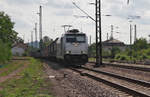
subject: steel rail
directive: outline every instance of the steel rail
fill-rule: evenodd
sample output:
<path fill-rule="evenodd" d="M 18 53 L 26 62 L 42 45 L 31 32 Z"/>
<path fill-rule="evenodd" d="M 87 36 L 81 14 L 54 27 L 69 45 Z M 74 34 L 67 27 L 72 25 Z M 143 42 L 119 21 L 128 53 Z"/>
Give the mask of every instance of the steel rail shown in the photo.
<path fill-rule="evenodd" d="M 128 87 L 118 83 L 115 83 L 109 80 L 104 79 L 106 78 L 98 77 L 98 75 L 94 75 L 89 73 L 88 71 L 88 73 L 81 70 L 80 69 L 70 68 L 71 69 L 74 71 L 75 71 L 81 74 L 82 75 L 86 76 L 97 81 L 102 82 L 112 87 L 120 90 L 134 96 L 135 97 L 150 97 L 150 94 L 146 94 L 145 92 L 139 91 Z M 81 69 L 83 69 L 82 66 Z"/>
<path fill-rule="evenodd" d="M 149 87 L 150 89 L 150 82 L 142 80 L 135 79 L 128 77 L 122 76 L 117 74 L 104 71 L 100 70 L 96 70 L 85 67 L 80 67 L 83 69 L 91 71 L 98 73 L 99 73 L 113 77 L 120 79 L 121 79 L 134 83 L 136 83 L 145 87 Z"/>
<path fill-rule="evenodd" d="M 140 66 L 136 65 L 138 66 L 133 65 L 135 66 L 130 65 L 132 66 L 127 65 L 123 65 L 111 63 L 103 63 L 104 65 L 109 66 L 117 67 L 122 68 L 129 69 L 142 71 L 146 72 L 150 72 L 150 68 Z M 96 62 L 87 62 L 89 63 L 93 63 L 94 64 Z"/>

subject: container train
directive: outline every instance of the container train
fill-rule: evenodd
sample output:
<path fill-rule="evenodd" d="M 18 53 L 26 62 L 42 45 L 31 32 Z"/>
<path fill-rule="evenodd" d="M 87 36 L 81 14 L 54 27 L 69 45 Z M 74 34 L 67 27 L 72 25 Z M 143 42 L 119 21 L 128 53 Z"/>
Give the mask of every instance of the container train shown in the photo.
<path fill-rule="evenodd" d="M 43 48 L 40 52 L 40 54 L 37 53 L 36 55 L 45 58 L 49 58 L 47 59 L 51 60 L 64 61 L 62 62 L 73 64 L 71 63 L 76 63 L 80 64 L 79 63 L 83 64 L 87 62 L 88 62 L 88 41 L 87 37 L 85 33 L 79 32 L 79 30 L 77 29 L 71 29 L 73 30 L 69 30 L 59 38 L 56 38 L 51 44 L 46 47 Z"/>

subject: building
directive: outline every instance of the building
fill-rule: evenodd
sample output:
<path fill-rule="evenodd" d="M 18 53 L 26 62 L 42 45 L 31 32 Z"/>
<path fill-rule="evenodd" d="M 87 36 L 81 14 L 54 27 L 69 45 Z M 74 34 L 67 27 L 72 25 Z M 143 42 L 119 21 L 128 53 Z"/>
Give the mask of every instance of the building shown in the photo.
<path fill-rule="evenodd" d="M 125 50 L 127 46 L 122 42 L 116 39 L 112 38 L 110 38 L 110 39 L 103 42 L 102 41 L 103 50 L 108 51 L 110 51 L 113 47 L 117 47 L 118 48 L 122 51 L 126 51 Z"/>
<path fill-rule="evenodd" d="M 23 43 L 19 43 L 15 45 L 14 45 L 11 50 L 11 51 L 14 57 L 15 56 L 23 56 L 27 50 L 28 49 L 28 45 L 27 45 Z"/>

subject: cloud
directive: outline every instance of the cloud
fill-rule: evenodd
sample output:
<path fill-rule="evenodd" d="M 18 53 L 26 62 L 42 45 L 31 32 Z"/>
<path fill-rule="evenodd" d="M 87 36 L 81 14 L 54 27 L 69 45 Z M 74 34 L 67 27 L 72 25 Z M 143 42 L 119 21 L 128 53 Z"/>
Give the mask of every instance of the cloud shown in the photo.
<path fill-rule="evenodd" d="M 58 9 L 63 9 L 61 8 L 66 9 L 73 9 L 74 7 L 71 0 L 50 0 L 47 4 L 48 6 Z"/>
<path fill-rule="evenodd" d="M 43 4 L 47 4 L 48 2 L 48 0 L 41 0 L 42 5 Z"/>
<path fill-rule="evenodd" d="M 11 5 L 25 5 L 32 4 L 36 1 L 32 0 L 6 0 L 4 1 Z"/>
<path fill-rule="evenodd" d="M 78 28 L 81 29 L 82 27 L 83 32 L 86 32 L 88 36 L 92 34 L 92 40 L 94 43 L 95 39 L 95 22 L 89 19 L 84 18 L 78 19 L 73 17 L 73 15 L 85 15 L 80 10 L 75 7 L 72 3 L 73 0 L 0 0 L 0 7 L 1 11 L 5 11 L 12 19 L 15 23 L 15 30 L 19 32 L 20 35 L 27 34 L 25 35 L 30 37 L 30 33 L 32 29 L 33 30 L 35 22 L 39 22 L 39 16 L 36 14 L 39 10 L 39 5 L 43 4 L 43 35 L 47 35 L 52 38 L 54 39 L 59 36 L 63 33 L 63 28 L 62 30 L 61 25 L 66 24 L 70 24 L 74 26 L 74 28 Z M 135 19 L 133 20 L 133 24 L 137 24 L 139 29 L 138 30 L 139 34 L 137 35 L 142 36 L 147 36 L 147 33 L 145 34 L 141 34 L 140 32 L 149 32 L 150 18 L 150 10 L 149 12 L 150 6 L 150 0 L 131 0 L 130 4 L 128 5 L 126 4 L 126 0 L 103 0 L 102 3 L 102 14 L 110 14 L 113 16 L 109 17 L 102 16 L 102 35 L 103 35 L 102 39 L 105 40 L 108 32 L 110 35 L 110 25 L 112 24 L 118 26 L 119 26 L 119 31 L 123 33 L 117 34 L 116 33 L 115 37 L 127 43 L 129 43 L 128 36 L 129 38 L 129 23 L 127 19 L 128 15 L 136 15 L 141 16 L 141 19 Z M 95 18 L 95 6 L 93 5 L 89 5 L 89 2 L 93 2 L 93 0 L 74 0 L 78 6 L 84 10 L 88 13 L 94 18 Z M 26 41 L 31 38 L 29 37 L 28 37 Z"/>
<path fill-rule="evenodd" d="M 72 16 L 73 15 L 73 11 L 71 10 L 62 10 L 54 12 L 54 15 L 59 16 Z"/>

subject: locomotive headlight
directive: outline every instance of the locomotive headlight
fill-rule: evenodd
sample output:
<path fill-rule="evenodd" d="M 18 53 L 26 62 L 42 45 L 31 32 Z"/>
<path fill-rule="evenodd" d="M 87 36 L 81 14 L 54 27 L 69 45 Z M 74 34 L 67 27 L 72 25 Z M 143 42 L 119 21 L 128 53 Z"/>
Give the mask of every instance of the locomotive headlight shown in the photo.
<path fill-rule="evenodd" d="M 69 54 L 69 51 L 66 51 L 66 54 Z"/>
<path fill-rule="evenodd" d="M 73 43 L 73 44 L 76 48 L 79 44 L 80 43 Z"/>
<path fill-rule="evenodd" d="M 66 51 L 66 54 L 71 54 L 71 51 Z"/>
<path fill-rule="evenodd" d="M 86 54 L 86 52 L 85 51 L 81 51 L 81 54 Z"/>

